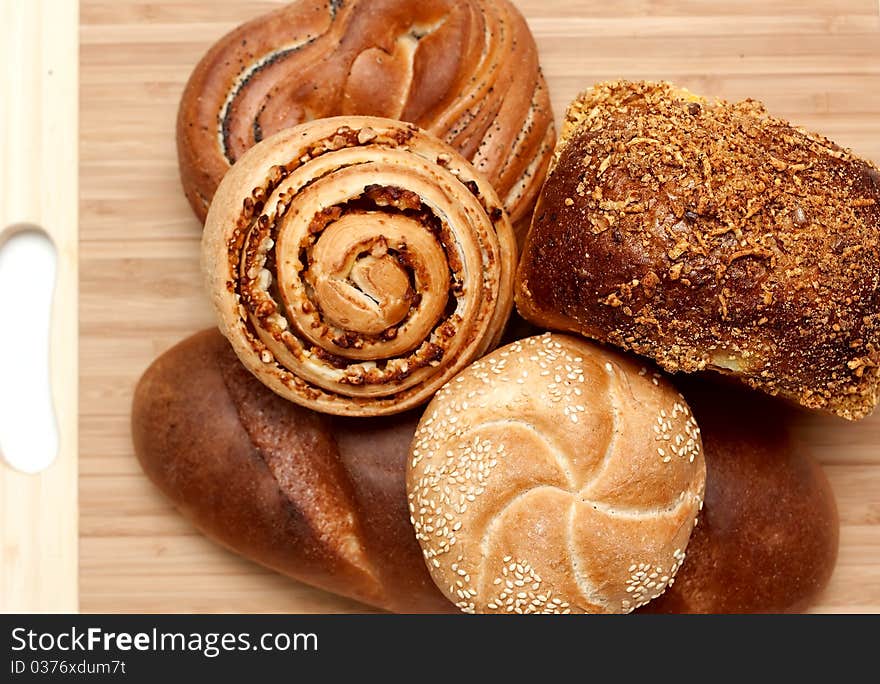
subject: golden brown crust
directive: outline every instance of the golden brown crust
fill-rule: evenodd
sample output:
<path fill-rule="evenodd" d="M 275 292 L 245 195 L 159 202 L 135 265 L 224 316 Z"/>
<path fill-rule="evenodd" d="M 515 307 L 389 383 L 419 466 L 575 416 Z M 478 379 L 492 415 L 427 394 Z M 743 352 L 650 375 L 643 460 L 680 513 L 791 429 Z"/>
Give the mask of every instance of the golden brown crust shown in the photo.
<path fill-rule="evenodd" d="M 339 415 L 388 415 L 425 403 L 454 374 L 497 343 L 511 310 L 516 247 L 511 226 L 491 185 L 454 150 L 411 124 L 371 117 L 336 117 L 289 128 L 251 148 L 224 178 L 213 201 L 203 236 L 203 264 L 208 288 L 223 331 L 247 368 L 276 393 L 304 406 Z"/>
<path fill-rule="evenodd" d="M 146 473 L 192 523 L 215 541 L 251 559 L 298 580 L 390 610 L 402 612 L 450 612 L 458 610 L 439 592 L 427 571 L 409 519 L 405 488 L 405 471 L 418 414 L 366 420 L 321 416 L 279 398 L 248 374 L 217 330 L 197 334 L 168 351 L 144 374 L 135 394 L 131 420 L 135 451 Z M 743 393 L 691 382 L 684 392 L 701 425 L 707 468 L 706 502 L 687 548 L 687 557 L 672 586 L 644 609 L 654 612 L 786 612 L 805 609 L 826 584 L 836 557 L 838 525 L 833 496 L 818 464 L 790 441 L 780 409 Z M 358 543 L 346 543 L 345 529 Z M 728 400 L 717 401 L 721 391 Z"/>
<path fill-rule="evenodd" d="M 406 510 L 404 471 L 410 441 L 419 416 L 410 414 L 387 419 L 364 420 L 323 416 L 286 401 L 261 386 L 241 365 L 225 339 L 214 329 L 192 336 L 163 355 L 147 370 L 136 389 L 132 413 L 132 431 L 136 454 L 146 474 L 201 531 L 224 546 L 292 578 L 383 608 L 404 612 L 445 612 L 453 608 L 434 586 L 423 565 Z"/>
<path fill-rule="evenodd" d="M 685 401 L 665 379 L 617 353 L 576 338 L 547 334 L 511 343 L 471 365 L 437 393 L 419 423 L 406 472 L 411 518 L 429 570 L 441 591 L 464 613 L 618 613 L 631 611 L 661 594 L 679 570 L 701 502 L 706 473 L 698 428 Z"/>
<path fill-rule="evenodd" d="M 362 114 L 407 120 L 433 133 L 460 151 L 494 184 L 515 224 L 528 220 L 555 141 L 549 97 L 539 66 L 534 41 L 522 16 L 508 0 L 299 0 L 240 26 L 217 42 L 199 63 L 186 86 L 178 114 L 178 147 L 181 175 L 185 191 L 197 215 L 204 221 L 211 198 L 227 169 L 252 145 L 284 128 L 322 117 Z"/>
<path fill-rule="evenodd" d="M 869 414 L 877 403 L 880 382 L 880 170 L 825 139 L 768 116 L 759 102 L 709 102 L 667 84 L 617 82 L 597 85 L 571 106 L 552 172 L 542 192 L 520 266 L 516 295 L 519 312 L 536 324 L 580 333 L 651 357 L 669 372 L 711 369 L 735 375 L 755 388 L 854 420 Z"/>

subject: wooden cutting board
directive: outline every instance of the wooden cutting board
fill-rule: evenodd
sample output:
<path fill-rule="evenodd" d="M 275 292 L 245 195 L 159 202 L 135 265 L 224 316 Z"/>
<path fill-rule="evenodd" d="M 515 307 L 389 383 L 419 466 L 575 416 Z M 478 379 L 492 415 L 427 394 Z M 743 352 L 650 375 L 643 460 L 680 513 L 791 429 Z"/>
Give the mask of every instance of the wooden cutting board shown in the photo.
<path fill-rule="evenodd" d="M 129 412 L 134 383 L 152 360 L 182 338 L 214 323 L 201 287 L 198 263 L 199 226 L 184 198 L 178 180 L 174 133 L 177 102 L 190 70 L 212 42 L 235 25 L 281 3 L 214 0 L 83 0 L 81 4 L 80 417 L 80 603 L 82 611 L 214 611 L 365 612 L 367 608 L 280 577 L 211 544 L 187 525 L 140 472 L 130 443 Z M 557 118 L 577 92 L 598 80 L 622 77 L 672 80 L 704 95 L 763 100 L 772 112 L 822 133 L 880 162 L 880 11 L 877 0 L 519 0 L 538 43 Z M 832 582 L 815 610 L 880 612 L 880 414 L 857 424 L 804 414 L 797 427 L 824 464 L 836 492 L 842 522 L 840 557 Z"/>
<path fill-rule="evenodd" d="M 78 603 L 77 570 L 77 316 L 78 297 L 77 218 L 77 87 L 78 4 L 76 0 L 0 0 L 0 247 L 2 251 L 0 305 L 6 322 L 0 333 L 0 437 L 0 611 L 76 611 Z"/>

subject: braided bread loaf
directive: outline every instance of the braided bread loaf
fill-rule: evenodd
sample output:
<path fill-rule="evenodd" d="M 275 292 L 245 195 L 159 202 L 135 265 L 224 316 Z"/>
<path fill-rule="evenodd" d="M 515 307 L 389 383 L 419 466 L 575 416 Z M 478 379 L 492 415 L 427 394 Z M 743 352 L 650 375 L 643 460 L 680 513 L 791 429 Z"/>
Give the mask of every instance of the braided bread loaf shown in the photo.
<path fill-rule="evenodd" d="M 451 144 L 494 184 L 515 224 L 526 223 L 543 179 L 555 139 L 549 96 L 539 65 L 534 41 L 522 16 L 508 0 L 300 0 L 242 25 L 216 43 L 196 67 L 183 94 L 178 117 L 178 147 L 182 184 L 193 208 L 202 221 L 222 176 L 251 146 L 278 131 L 313 119 L 343 115 L 373 115 L 413 122 Z"/>

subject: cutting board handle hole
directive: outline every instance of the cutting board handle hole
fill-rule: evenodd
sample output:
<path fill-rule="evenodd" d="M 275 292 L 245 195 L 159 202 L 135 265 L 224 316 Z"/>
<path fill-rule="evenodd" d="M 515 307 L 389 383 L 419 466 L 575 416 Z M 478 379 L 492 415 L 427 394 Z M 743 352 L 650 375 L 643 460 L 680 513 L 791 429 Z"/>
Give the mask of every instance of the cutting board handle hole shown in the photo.
<path fill-rule="evenodd" d="M 4 319 L 0 330 L 0 456 L 13 468 L 26 473 L 38 473 L 47 468 L 55 459 L 58 452 L 58 429 L 53 407 L 50 377 L 50 333 L 52 300 L 56 279 L 57 254 L 51 238 L 39 226 L 19 224 L 0 230 L 0 313 Z"/>

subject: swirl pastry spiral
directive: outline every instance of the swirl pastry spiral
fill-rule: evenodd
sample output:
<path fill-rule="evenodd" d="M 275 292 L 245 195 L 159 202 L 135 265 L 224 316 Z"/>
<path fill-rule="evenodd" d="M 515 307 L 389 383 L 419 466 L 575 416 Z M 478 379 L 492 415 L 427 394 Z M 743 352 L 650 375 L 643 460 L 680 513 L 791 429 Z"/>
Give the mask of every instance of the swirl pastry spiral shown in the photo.
<path fill-rule="evenodd" d="M 205 277 L 222 329 L 246 367 L 269 388 L 293 402 L 330 414 L 367 416 L 397 413 L 427 401 L 454 374 L 497 344 L 512 307 L 512 283 L 517 251 L 511 225 L 491 185 L 453 149 L 411 124 L 371 117 L 340 117 L 319 120 L 280 132 L 249 150 L 223 179 L 208 214 L 202 245 Z"/>
<path fill-rule="evenodd" d="M 412 520 L 426 563 L 438 588 L 464 612 L 503 613 L 629 612 L 662 594 L 681 565 L 704 493 L 705 467 L 699 429 L 685 401 L 666 380 L 622 356 L 576 338 L 547 334 L 513 343 L 475 362 L 438 392 L 422 418 L 413 441 L 406 479 Z"/>
<path fill-rule="evenodd" d="M 508 0 L 300 0 L 242 25 L 216 43 L 196 67 L 183 94 L 178 117 L 178 153 L 183 187 L 196 214 L 203 220 L 218 183 L 228 169 L 250 146 L 280 130 L 318 118 L 345 115 L 373 115 L 409 121 L 445 140 L 473 163 L 496 188 L 515 225 L 527 222 L 556 141 L 551 106 L 533 38 L 523 17 Z"/>

